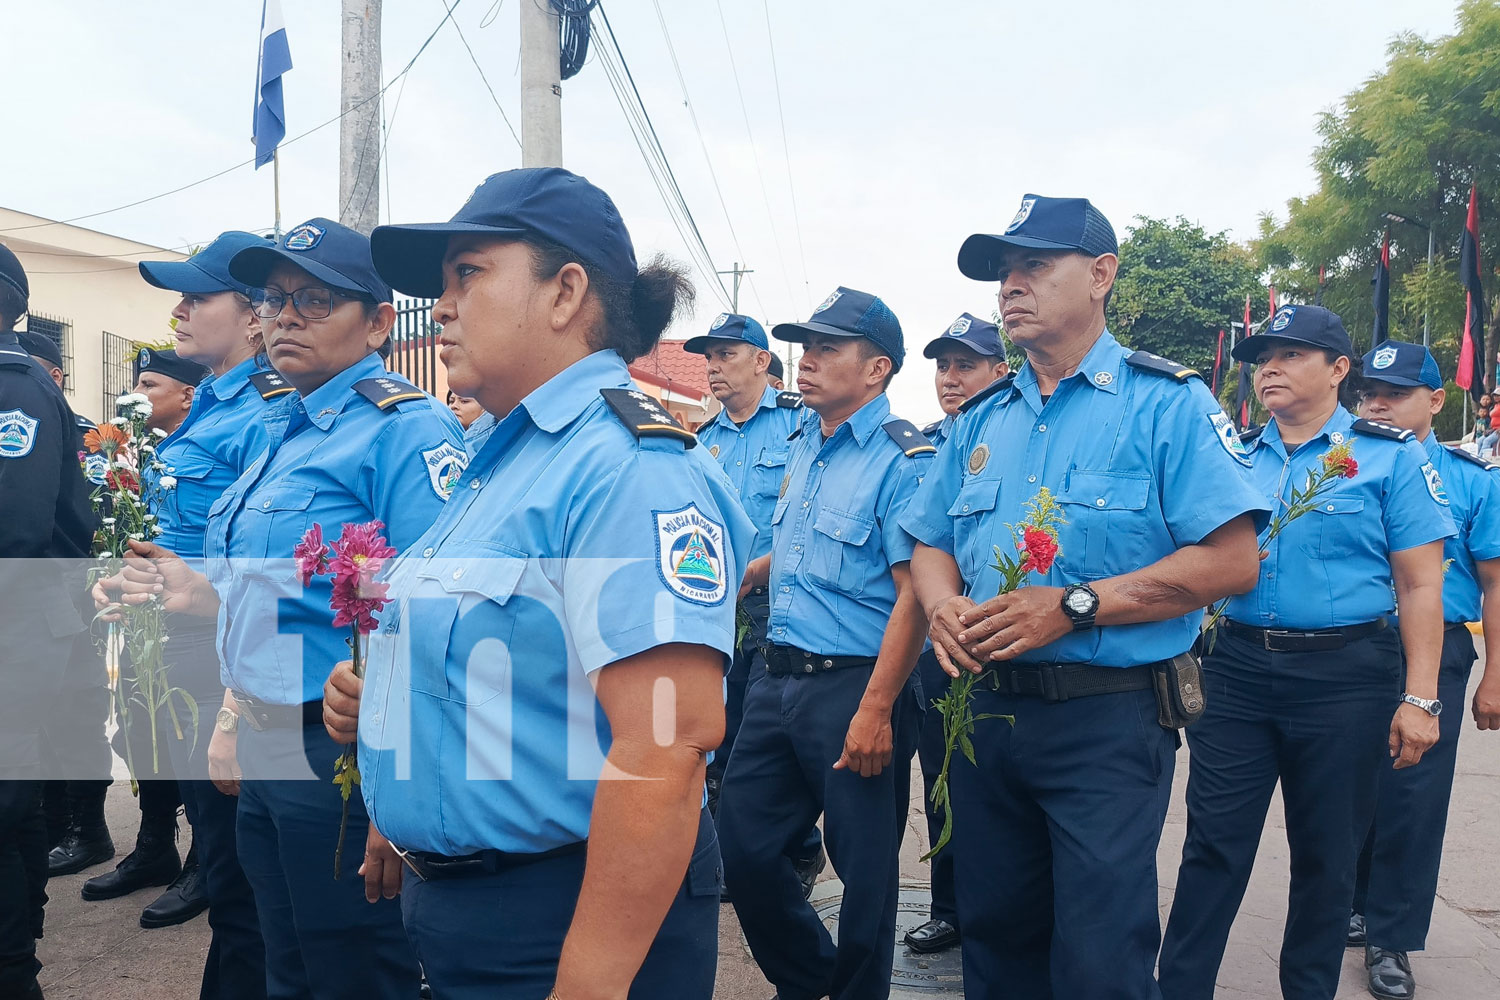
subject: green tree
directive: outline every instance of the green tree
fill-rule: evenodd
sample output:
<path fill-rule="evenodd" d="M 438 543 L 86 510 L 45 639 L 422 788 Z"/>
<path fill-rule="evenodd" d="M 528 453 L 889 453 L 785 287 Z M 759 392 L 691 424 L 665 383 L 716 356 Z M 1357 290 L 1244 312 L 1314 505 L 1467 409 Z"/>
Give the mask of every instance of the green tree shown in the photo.
<path fill-rule="evenodd" d="M 1150 351 L 1200 370 L 1208 379 L 1213 366 L 1218 333 L 1242 314 L 1245 294 L 1263 298 L 1255 257 L 1244 247 L 1231 241 L 1225 233 L 1208 234 L 1203 228 L 1180 217 L 1172 221 L 1139 216 L 1119 249 L 1120 266 L 1110 306 L 1109 328 L 1127 346 Z"/>

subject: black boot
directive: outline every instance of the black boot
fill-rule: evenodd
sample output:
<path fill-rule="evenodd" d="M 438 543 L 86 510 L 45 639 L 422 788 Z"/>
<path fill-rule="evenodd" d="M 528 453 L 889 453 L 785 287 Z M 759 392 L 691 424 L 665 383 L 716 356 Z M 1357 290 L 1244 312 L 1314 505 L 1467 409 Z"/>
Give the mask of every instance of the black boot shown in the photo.
<path fill-rule="evenodd" d="M 107 783 L 89 781 L 69 782 L 70 822 L 59 844 L 51 850 L 48 857 L 48 878 L 73 874 L 113 858 L 116 851 L 104 817 L 104 805 Z"/>
<path fill-rule="evenodd" d="M 140 918 L 140 925 L 147 929 L 171 926 L 183 923 L 195 917 L 208 908 L 208 901 L 194 841 L 184 861 L 180 874 L 157 899 L 144 909 Z"/>
<path fill-rule="evenodd" d="M 92 878 L 83 885 L 81 895 L 84 900 L 96 901 L 120 897 L 149 886 L 162 886 L 171 883 L 181 871 L 181 862 L 175 845 L 176 815 L 159 816 L 143 815 L 134 850 L 121 861 L 112 872 Z"/>

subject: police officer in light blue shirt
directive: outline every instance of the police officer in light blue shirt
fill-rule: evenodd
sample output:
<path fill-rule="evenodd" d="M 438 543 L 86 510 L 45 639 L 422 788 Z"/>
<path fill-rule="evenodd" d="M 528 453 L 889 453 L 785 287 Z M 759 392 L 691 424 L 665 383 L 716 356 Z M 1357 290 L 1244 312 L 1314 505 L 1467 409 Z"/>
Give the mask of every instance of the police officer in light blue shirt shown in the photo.
<path fill-rule="evenodd" d="M 804 322 L 777 325 L 774 337 L 804 344 L 797 384 L 811 413 L 795 433 L 774 512 L 772 553 L 753 562 L 748 583 L 768 583 L 772 608 L 763 652 L 766 674 L 748 687 L 742 727 L 725 775 L 720 811 L 727 887 L 756 962 L 783 997 L 885 998 L 889 991 L 894 947 L 898 852 L 908 807 L 909 773 L 919 713 L 911 674 L 924 631 L 907 572 L 912 542 L 896 521 L 926 470 L 934 449 L 912 424 L 892 416 L 885 389 L 906 356 L 900 324 L 885 303 L 868 293 L 840 287 Z M 836 945 L 809 903 L 787 857 L 822 812 L 828 854 L 845 887 Z"/>
<path fill-rule="evenodd" d="M 1185 669 L 1204 605 L 1255 580 L 1254 520 L 1269 506 L 1247 484 L 1236 445 L 1219 432 L 1223 414 L 1197 373 L 1148 353 L 1124 349 L 1106 329 L 1104 310 L 1119 265 L 1113 228 L 1089 201 L 1028 195 L 1005 233 L 971 235 L 958 254 L 959 269 L 971 278 L 1000 282 L 999 305 L 1008 338 L 1027 353 L 1018 375 L 973 395 L 900 523 L 919 540 L 911 568 L 939 661 L 952 677 L 962 668 L 982 674 L 974 688 L 973 713 L 1010 715 L 1015 721 L 979 720 L 972 736 L 976 767 L 955 753 L 950 776 L 955 864 L 966 995 L 975 1000 L 1012 996 L 1154 998 L 1158 931 L 1156 855 L 1171 786 L 1175 745 L 1153 692 L 1157 682 Z M 1045 486 L 1065 517 L 1051 571 L 1002 596 L 995 552 L 1016 552 L 1015 525 Z"/>
<path fill-rule="evenodd" d="M 1417 986 L 1407 952 L 1423 950 L 1431 919 L 1470 672 L 1477 655 L 1467 624 L 1488 617 L 1490 626 L 1484 633 L 1486 668 L 1473 699 L 1473 715 L 1478 729 L 1500 729 L 1500 520 L 1500 469 L 1459 447 L 1440 444 L 1431 424 L 1444 405 L 1443 381 L 1435 358 L 1421 345 L 1388 340 L 1363 357 L 1365 376 L 1358 412 L 1362 417 L 1409 430 L 1416 436 L 1441 478 L 1458 534 L 1445 540 L 1443 585 L 1444 631 L 1437 695 L 1444 708 L 1439 716 L 1441 737 L 1416 768 L 1382 770 L 1375 820 L 1359 862 L 1349 944 L 1365 946 L 1371 993 L 1400 1000 L 1414 996 Z"/>
<path fill-rule="evenodd" d="M 996 325 L 965 312 L 941 335 L 928 343 L 924 349 L 923 356 L 935 361 L 935 384 L 938 401 L 944 415 L 942 419 L 923 428 L 922 432 L 936 448 L 950 436 L 963 402 L 1010 372 L 999 329 Z"/>
<path fill-rule="evenodd" d="M 329 731 L 345 742 L 358 735 L 364 797 L 374 822 L 400 848 L 407 867 L 401 892 L 405 922 L 436 996 L 452 1000 L 540 1000 L 545 996 L 710 999 L 715 975 L 720 864 L 717 841 L 704 801 L 705 758 L 723 736 L 722 676 L 734 648 L 734 602 L 755 531 L 707 449 L 632 383 L 626 364 L 651 350 L 691 288 L 682 272 L 658 259 L 639 269 L 628 232 L 606 193 L 560 167 L 505 171 L 486 179 L 449 223 L 379 227 L 372 236 L 380 272 L 402 291 L 432 298 L 450 383 L 495 417 L 445 510 L 390 570 L 393 608 L 373 641 L 363 687 L 344 669 L 328 681 Z"/>
<path fill-rule="evenodd" d="M 1303 517 L 1279 521 L 1276 537 L 1266 536 L 1257 587 L 1228 601 L 1203 665 L 1207 710 L 1189 731 L 1188 834 L 1160 960 L 1162 994 L 1170 1000 L 1212 997 L 1225 944 L 1251 872 L 1271 795 L 1280 783 L 1292 858 L 1287 922 L 1278 969 L 1286 997 L 1332 997 L 1337 991 L 1360 847 L 1372 820 L 1381 769 L 1415 765 L 1438 738 L 1437 683 L 1442 630 L 1442 540 L 1456 533 L 1440 475 L 1411 431 L 1357 418 L 1339 404 L 1358 372 L 1350 339 L 1337 315 L 1316 305 L 1288 305 L 1277 311 L 1266 331 L 1235 346 L 1235 359 L 1255 363 L 1254 389 L 1272 417 L 1264 429 L 1247 435 L 1251 481 L 1282 517 L 1327 467 L 1336 471 Z M 1390 617 L 1397 603 L 1401 609 L 1398 635 Z M 1406 663 L 1405 696 L 1399 671 L 1403 649 Z"/>

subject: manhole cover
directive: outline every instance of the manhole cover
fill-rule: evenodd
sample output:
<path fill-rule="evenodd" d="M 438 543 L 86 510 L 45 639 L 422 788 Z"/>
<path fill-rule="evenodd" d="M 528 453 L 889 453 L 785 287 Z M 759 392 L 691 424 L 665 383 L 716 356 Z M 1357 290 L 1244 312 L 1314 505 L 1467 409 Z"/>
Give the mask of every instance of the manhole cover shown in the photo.
<path fill-rule="evenodd" d="M 892 999 L 944 996 L 963 997 L 963 984 L 960 948 L 955 947 L 936 954 L 923 954 L 911 951 L 904 943 L 904 934 L 927 921 L 930 904 L 929 888 L 924 884 L 904 883 L 900 889 L 896 917 L 896 943 L 892 975 Z M 815 910 L 837 940 L 838 912 L 842 899 L 842 886 L 836 879 L 819 883 L 812 900 Z"/>

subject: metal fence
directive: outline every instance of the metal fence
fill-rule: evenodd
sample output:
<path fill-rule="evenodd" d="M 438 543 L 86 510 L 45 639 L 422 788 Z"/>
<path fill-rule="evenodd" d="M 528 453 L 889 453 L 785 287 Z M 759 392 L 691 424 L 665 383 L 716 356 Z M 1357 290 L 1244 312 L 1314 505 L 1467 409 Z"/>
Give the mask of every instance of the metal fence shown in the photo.
<path fill-rule="evenodd" d="M 116 397 L 130 391 L 134 384 L 133 360 L 137 350 L 136 341 L 106 331 L 102 333 L 103 343 L 103 369 L 102 373 L 103 417 L 106 421 L 116 415 Z"/>
<path fill-rule="evenodd" d="M 391 355 L 387 363 L 389 369 L 400 374 L 414 385 L 437 396 L 439 387 L 438 336 L 442 328 L 431 321 L 430 312 L 434 301 L 402 298 L 396 301 L 397 317 L 391 336 Z"/>

